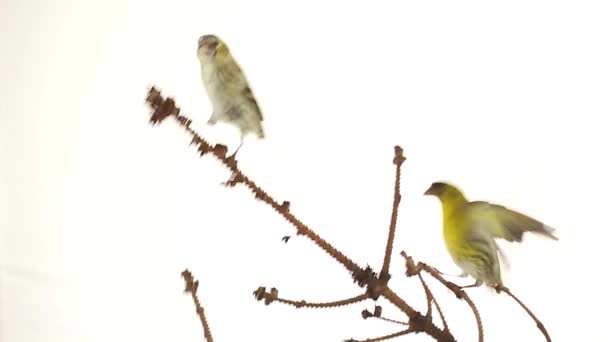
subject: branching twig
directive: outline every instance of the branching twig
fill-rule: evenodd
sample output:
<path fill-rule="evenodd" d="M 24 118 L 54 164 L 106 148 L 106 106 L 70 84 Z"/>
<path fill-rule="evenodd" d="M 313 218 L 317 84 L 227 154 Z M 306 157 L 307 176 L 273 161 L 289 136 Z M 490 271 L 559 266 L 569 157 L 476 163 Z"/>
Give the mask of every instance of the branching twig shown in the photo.
<path fill-rule="evenodd" d="M 547 342 L 551 342 L 551 339 L 548 333 L 548 332 L 541 321 L 537 318 L 527 306 L 520 300 L 507 288 L 501 285 L 497 285 L 495 289 L 499 292 L 504 292 L 506 293 L 518 303 L 529 315 L 535 322 L 538 328 L 544 336 L 545 337 Z"/>
<path fill-rule="evenodd" d="M 363 269 L 315 233 L 289 211 L 289 202 L 284 202 L 280 204 L 270 196 L 239 170 L 234 155 L 226 157 L 227 147 L 218 144 L 213 146 L 190 128 L 191 119 L 180 115 L 180 111 L 172 98 L 164 98 L 156 88 L 152 87 L 148 93 L 146 101 L 153 111 L 150 120 L 153 124 L 159 123 L 171 115 L 192 137 L 191 144 L 198 144 L 198 150 L 201 156 L 210 152 L 233 173 L 225 185 L 230 186 L 242 183 L 253 192 L 256 198 L 268 204 L 296 228 L 298 234 L 306 236 L 349 270 L 357 283 L 363 287 L 367 287 L 367 294 L 374 300 L 382 296 L 395 305 L 410 318 L 410 328 L 416 331 L 424 332 L 439 341 L 454 342 L 454 338 L 449 332 L 443 331 L 431 322 L 426 321 L 422 315 L 395 293 L 387 287 L 388 278 L 382 278 L 368 268 Z"/>
<path fill-rule="evenodd" d="M 182 276 L 184 279 L 186 285 L 185 290 L 186 293 L 190 293 L 195 305 L 197 313 L 202 324 L 204 332 L 204 336 L 207 342 L 213 342 L 213 338 L 205 315 L 204 310 L 197 296 L 198 280 L 195 281 L 190 271 L 187 269 L 182 272 Z"/>
<path fill-rule="evenodd" d="M 418 275 L 422 269 L 423 270 L 430 274 L 455 294 L 457 298 L 465 300 L 472 310 L 476 320 L 478 329 L 479 342 L 483 342 L 484 338 L 482 322 L 480 315 L 474 303 L 465 291 L 456 285 L 444 279 L 435 268 L 428 265 L 422 262 L 415 263 L 412 258 L 403 251 L 400 253 L 406 260 L 406 275 L 409 276 Z M 445 329 L 448 329 L 446 325 Z"/>
<path fill-rule="evenodd" d="M 417 331 L 422 331 L 439 341 L 451 342 L 456 340 L 451 334 L 441 330 L 435 325 L 424 320 L 421 314 L 386 286 L 387 278 L 382 279 L 369 269 L 363 269 L 326 241 L 322 239 L 289 211 L 289 202 L 284 202 L 280 204 L 270 196 L 239 170 L 236 160 L 232 157 L 226 157 L 226 147 L 218 144 L 213 146 L 190 128 L 191 120 L 181 115 L 179 109 L 172 98 L 164 98 L 156 88 L 152 87 L 148 93 L 146 101 L 153 111 L 150 120 L 153 124 L 159 123 L 170 116 L 174 118 L 192 137 L 191 144 L 197 144 L 200 155 L 211 153 L 233 173 L 226 183 L 227 187 L 242 183 L 253 192 L 256 198 L 268 204 L 296 228 L 298 235 L 305 235 L 351 272 L 352 276 L 359 285 L 367 288 L 367 292 L 373 300 L 383 295 L 389 302 L 396 306 L 410 318 L 410 327 Z"/>
<path fill-rule="evenodd" d="M 432 313 L 431 306 L 431 302 L 433 302 L 438 311 L 445 331 L 449 329 L 443 313 L 436 299 L 432 294 L 431 290 L 430 289 L 424 280 L 422 276 L 422 274 L 418 274 L 419 280 L 420 280 L 423 287 L 427 296 L 427 315 L 430 320 L 431 318 Z"/>
<path fill-rule="evenodd" d="M 390 262 L 395 234 L 399 205 L 401 198 L 400 190 L 401 166 L 405 160 L 401 147 L 395 145 L 395 155 L 393 161 L 396 167 L 393 205 L 386 248 L 383 264 L 379 274 L 373 271 L 369 266 L 364 269 L 319 236 L 290 212 L 290 203 L 286 201 L 280 203 L 270 196 L 238 168 L 234 155 L 226 157 L 227 147 L 219 144 L 212 145 L 190 128 L 192 121 L 187 117 L 180 115 L 180 111 L 172 98 L 164 98 L 156 88 L 152 87 L 149 91 L 146 102 L 153 110 L 150 120 L 154 125 L 171 116 L 192 136 L 191 144 L 196 145 L 201 156 L 209 153 L 214 156 L 231 171 L 231 176 L 224 184 L 228 186 L 234 186 L 240 183 L 244 185 L 254 194 L 255 198 L 269 205 L 295 227 L 298 235 L 305 235 L 333 258 L 342 264 L 351 274 L 356 283 L 367 290 L 364 294 L 344 300 L 322 303 L 313 303 L 278 298 L 278 291 L 274 288 L 267 294 L 264 288 L 259 288 L 255 293 L 256 297 L 268 304 L 273 301 L 277 301 L 298 307 L 324 308 L 348 305 L 370 298 L 376 300 L 380 297 L 385 298 L 407 315 L 409 319 L 407 323 L 381 317 L 381 308 L 377 307 L 373 316 L 396 323 L 409 325 L 407 330 L 366 341 L 381 341 L 410 333 L 424 332 L 439 342 L 456 342 L 448 328 L 444 315 L 420 273 L 423 270 L 428 273 L 452 291 L 457 297 L 465 300 L 471 308 L 477 322 L 479 341 L 483 342 L 483 330 L 480 316 L 473 302 L 462 288 L 444 279 L 439 271 L 433 267 L 421 262 L 416 263 L 402 251 L 402 255 L 406 258 L 407 276 L 418 275 L 427 296 L 427 315 L 422 315 L 388 287 Z M 212 342 L 211 334 L 201 306 L 196 295 L 198 282 L 193 280 L 190 272 L 187 270 L 182 273 L 186 282 L 186 291 L 191 293 L 204 329 L 207 340 Z M 519 303 L 535 321 L 549 342 L 548 334 L 542 324 L 523 303 L 505 288 L 501 288 Z M 432 302 L 434 302 L 441 317 L 444 329 L 439 329 L 432 321 Z"/>

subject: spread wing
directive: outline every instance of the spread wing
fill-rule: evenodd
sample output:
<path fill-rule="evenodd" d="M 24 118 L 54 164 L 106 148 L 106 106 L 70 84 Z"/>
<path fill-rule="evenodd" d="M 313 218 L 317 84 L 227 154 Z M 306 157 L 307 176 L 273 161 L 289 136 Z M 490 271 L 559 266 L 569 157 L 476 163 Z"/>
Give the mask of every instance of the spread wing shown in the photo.
<path fill-rule="evenodd" d="M 491 215 L 497 220 L 499 224 L 485 226 L 488 231 L 492 236 L 510 241 L 522 242 L 524 232 L 532 232 L 540 234 L 555 240 L 559 239 L 554 235 L 555 229 L 535 219 L 502 206 L 482 201 L 469 202 L 469 206 L 472 215 L 480 215 L 484 216 Z"/>

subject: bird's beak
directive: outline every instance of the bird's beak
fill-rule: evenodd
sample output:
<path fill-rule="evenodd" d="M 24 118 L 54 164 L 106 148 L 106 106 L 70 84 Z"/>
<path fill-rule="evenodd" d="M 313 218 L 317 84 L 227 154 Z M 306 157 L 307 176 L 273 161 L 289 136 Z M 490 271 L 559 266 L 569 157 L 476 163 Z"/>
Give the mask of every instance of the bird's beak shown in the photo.
<path fill-rule="evenodd" d="M 430 195 L 436 195 L 436 193 L 434 187 L 432 187 L 432 186 L 428 188 L 424 193 L 425 196 Z"/>

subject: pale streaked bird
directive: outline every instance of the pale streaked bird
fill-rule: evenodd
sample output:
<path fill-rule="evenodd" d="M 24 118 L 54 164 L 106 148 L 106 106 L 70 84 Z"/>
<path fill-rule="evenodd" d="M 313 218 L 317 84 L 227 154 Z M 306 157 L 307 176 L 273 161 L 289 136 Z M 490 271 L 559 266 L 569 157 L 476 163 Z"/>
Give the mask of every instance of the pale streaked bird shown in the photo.
<path fill-rule="evenodd" d="M 264 131 L 262 126 L 263 116 L 243 71 L 232 55 L 226 44 L 218 37 L 214 35 L 204 35 L 199 38 L 198 43 L 197 55 L 200 62 L 202 81 L 213 108 L 213 113 L 208 121 L 209 125 L 215 125 L 218 121 L 235 125 L 240 131 L 240 144 L 233 155 L 237 153 L 243 144 L 244 139 L 247 134 L 252 133 L 260 139 L 264 139 Z"/>
<path fill-rule="evenodd" d="M 441 201 L 443 215 L 443 234 L 447 249 L 453 260 L 462 269 L 463 275 L 469 275 L 475 279 L 476 283 L 463 287 L 476 287 L 484 284 L 491 287 L 502 285 L 500 265 L 497 253 L 502 253 L 496 243 L 495 238 L 501 238 L 511 242 L 522 242 L 525 233 L 529 231 L 555 240 L 559 239 L 554 235 L 555 229 L 535 219 L 502 206 L 483 201 L 475 201 L 469 202 L 462 192 L 453 185 L 442 182 L 434 182 L 425 193 L 425 195 L 434 195 Z"/>

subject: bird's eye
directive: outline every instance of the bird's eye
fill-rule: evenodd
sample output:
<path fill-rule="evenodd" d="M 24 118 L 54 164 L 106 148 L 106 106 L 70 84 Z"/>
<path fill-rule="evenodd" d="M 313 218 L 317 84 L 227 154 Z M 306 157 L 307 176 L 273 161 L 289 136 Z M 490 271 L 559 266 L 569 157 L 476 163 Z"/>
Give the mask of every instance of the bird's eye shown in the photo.
<path fill-rule="evenodd" d="M 218 41 L 214 39 L 210 41 L 206 44 L 210 49 L 216 49 L 218 45 Z"/>
<path fill-rule="evenodd" d="M 211 35 L 205 35 L 200 37 L 198 43 L 198 47 L 200 48 L 204 46 L 208 49 L 211 50 L 215 50 L 219 42 L 218 42 L 217 38 Z"/>

